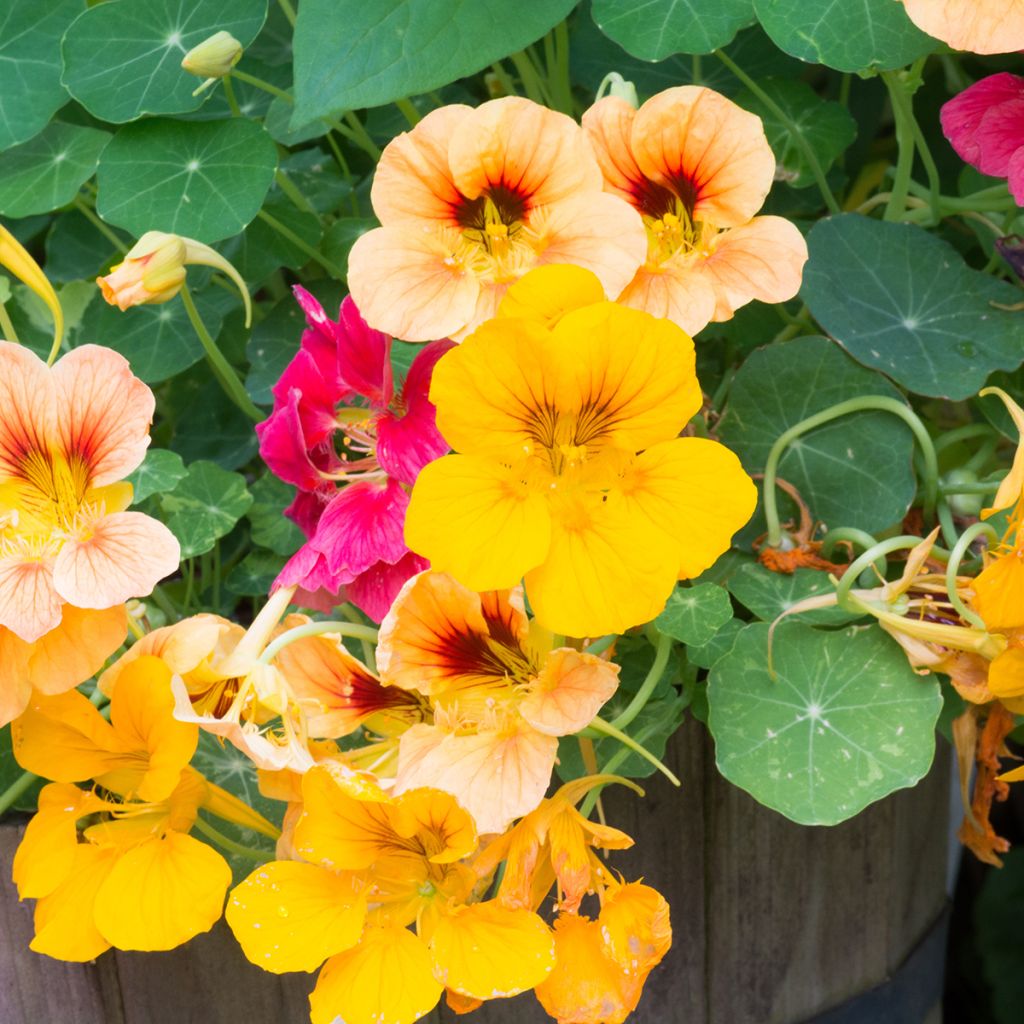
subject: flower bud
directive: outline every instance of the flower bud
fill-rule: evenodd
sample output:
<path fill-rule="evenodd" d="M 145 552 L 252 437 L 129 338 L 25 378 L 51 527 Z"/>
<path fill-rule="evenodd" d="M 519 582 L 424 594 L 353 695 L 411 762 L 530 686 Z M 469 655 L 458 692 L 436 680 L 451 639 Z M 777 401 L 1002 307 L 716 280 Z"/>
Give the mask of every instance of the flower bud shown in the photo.
<path fill-rule="evenodd" d="M 623 99 L 635 108 L 639 106 L 638 96 L 635 85 L 617 72 L 609 72 L 601 82 L 596 95 L 598 100 L 605 95 L 614 96 Z"/>
<path fill-rule="evenodd" d="M 220 254 L 202 242 L 159 231 L 150 231 L 143 235 L 122 261 L 105 276 L 96 279 L 105 300 L 123 311 L 132 306 L 143 304 L 159 304 L 169 301 L 179 293 L 186 280 L 186 266 L 192 264 L 210 266 L 223 272 L 236 284 L 242 296 L 246 311 L 246 327 L 251 323 L 251 300 L 244 282 L 234 267 Z"/>
<path fill-rule="evenodd" d="M 45 304 L 50 311 L 54 321 L 54 338 L 51 362 L 58 349 L 63 335 L 64 320 L 61 305 L 52 286 L 41 269 L 32 257 L 9 231 L 0 224 L 0 264 L 32 290 Z"/>
<path fill-rule="evenodd" d="M 227 31 L 219 31 L 188 51 L 180 64 L 185 71 L 202 78 L 220 78 L 228 74 L 242 56 L 243 46 Z"/>

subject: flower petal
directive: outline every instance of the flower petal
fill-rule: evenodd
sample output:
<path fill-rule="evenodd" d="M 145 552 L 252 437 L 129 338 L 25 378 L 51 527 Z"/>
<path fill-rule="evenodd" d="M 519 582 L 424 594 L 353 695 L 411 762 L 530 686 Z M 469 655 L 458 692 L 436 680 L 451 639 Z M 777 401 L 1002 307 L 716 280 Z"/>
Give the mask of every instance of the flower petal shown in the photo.
<path fill-rule="evenodd" d="M 1003 72 L 982 78 L 942 106 L 940 116 L 943 133 L 961 158 L 979 169 L 982 160 L 986 158 L 991 146 L 1010 141 L 1001 139 L 982 129 L 983 121 L 990 110 L 1010 101 L 1019 101 L 1024 93 L 1024 78 L 1007 72 Z M 1012 149 L 1018 148 L 1024 141 L 1016 131 Z"/>
<path fill-rule="evenodd" d="M 358 893 L 352 878 L 309 864 L 287 861 L 275 861 L 258 868 L 231 891 L 225 914 L 227 921 L 247 958 L 262 969 L 275 973 L 316 970 L 326 959 L 355 945 L 362 934 L 366 911 L 365 897 Z"/>
<path fill-rule="evenodd" d="M 1010 53 L 1024 48 L 1024 12 L 1016 0 L 985 0 L 984 4 L 975 0 L 903 0 L 908 15 L 913 22 L 926 33 L 945 42 L 954 49 L 980 54 Z"/>
<path fill-rule="evenodd" d="M 509 589 L 518 584 L 523 574 L 539 564 L 547 554 L 551 533 L 550 518 L 545 499 L 530 488 L 515 469 L 472 456 L 450 455 L 433 462 L 423 469 L 415 485 L 406 517 L 405 534 L 409 548 L 430 560 L 435 570 L 448 573 L 474 591 Z"/>
<path fill-rule="evenodd" d="M 500 304 L 497 315 L 502 318 L 523 318 L 540 320 L 550 329 L 569 311 L 604 301 L 607 297 L 600 280 L 592 271 L 570 264 L 549 264 L 532 271 L 510 286 Z"/>
<path fill-rule="evenodd" d="M 32 685 L 29 668 L 33 645 L 27 643 L 10 630 L 0 626 L 0 729 L 25 711 L 32 694 Z"/>
<path fill-rule="evenodd" d="M 53 560 L 22 557 L 13 554 L 0 560 L 0 626 L 8 628 L 23 641 L 30 643 L 38 640 L 61 624 L 62 602 L 54 584 Z"/>
<path fill-rule="evenodd" d="M 429 563 L 425 559 L 409 551 L 395 564 L 379 561 L 358 575 L 345 586 L 344 593 L 346 599 L 360 609 L 375 622 L 380 622 L 386 615 L 401 588 L 410 577 L 427 568 Z"/>
<path fill-rule="evenodd" d="M 183 833 L 170 831 L 162 839 L 153 837 L 122 853 L 96 894 L 94 917 L 98 929 L 111 945 L 124 950 L 164 950 L 173 948 L 210 929 L 221 916 L 226 891 L 231 882 L 231 870 L 223 857 L 209 846 Z"/>
<path fill-rule="evenodd" d="M 56 390 L 51 374 L 44 362 L 29 349 L 10 341 L 0 341 L 0 476 L 22 477 L 24 457 L 31 452 L 46 453 L 57 431 Z"/>
<path fill-rule="evenodd" d="M 425 944 L 404 927 L 367 926 L 359 945 L 328 960 L 310 997 L 311 1024 L 334 1024 L 339 1018 L 350 1024 L 410 1024 L 424 1016 L 437 1004 L 443 989 L 433 976 L 430 954 Z"/>
<path fill-rule="evenodd" d="M 457 735 L 433 725 L 414 725 L 402 735 L 399 748 L 399 767 L 394 792 L 399 793 L 419 787 L 433 787 L 451 794 L 472 816 L 481 834 L 502 832 L 513 819 L 534 809 L 543 797 L 549 783 L 557 752 L 557 739 L 513 724 L 502 730 L 483 730 L 475 734 Z"/>
<path fill-rule="evenodd" d="M 440 917 L 430 939 L 435 976 L 449 988 L 461 994 L 485 1000 L 510 997 L 532 988 L 544 980 L 555 965 L 554 940 L 550 929 L 538 915 L 527 909 L 510 909 L 493 900 L 459 907 Z"/>
<path fill-rule="evenodd" d="M 538 731 L 553 736 L 565 736 L 579 731 L 590 723 L 603 705 L 616 692 L 620 667 L 597 657 L 568 648 L 558 648 L 549 654 L 539 675 L 532 685 L 529 693 L 519 705 L 520 714 Z"/>
<path fill-rule="evenodd" d="M 367 322 L 395 337 L 411 341 L 427 341 L 451 336 L 463 328 L 474 318 L 480 290 L 478 279 L 462 264 L 460 255 L 463 245 L 460 232 L 453 229 L 434 232 L 423 232 L 404 225 L 371 230 L 357 239 L 349 255 L 349 284 L 353 298 Z"/>
<path fill-rule="evenodd" d="M 698 258 L 693 253 L 686 257 L 676 257 L 657 267 L 643 266 L 617 298 L 622 305 L 673 321 L 691 336 L 696 335 L 713 319 L 717 303 L 713 280 L 703 272 Z"/>
<path fill-rule="evenodd" d="M 107 608 L 130 599 L 149 595 L 159 581 L 177 570 L 180 560 L 180 547 L 178 541 L 166 526 L 149 516 L 135 512 L 117 512 L 94 522 L 86 539 L 70 539 L 65 542 L 55 560 L 53 578 L 56 591 L 67 601 L 81 608 Z"/>
<path fill-rule="evenodd" d="M 669 904 L 654 888 L 635 882 L 616 888 L 606 896 L 599 917 L 602 940 L 606 952 L 627 974 L 644 976 L 661 961 L 672 945 Z"/>
<path fill-rule="evenodd" d="M 62 693 L 80 684 L 98 672 L 107 660 L 122 644 L 127 632 L 127 615 L 123 605 L 98 610 L 78 608 L 70 604 L 64 604 L 60 624 L 33 644 L 31 649 L 28 678 L 34 688 L 44 694 Z"/>
<path fill-rule="evenodd" d="M 974 606 L 989 630 L 1000 631 L 1024 626 L 1024 560 L 1016 550 L 1005 555 L 996 557 L 974 580 L 973 587 L 975 594 Z"/>
<path fill-rule="evenodd" d="M 583 114 L 582 125 L 601 168 L 606 190 L 645 212 L 644 191 L 646 187 L 659 188 L 648 181 L 632 153 L 632 132 L 636 109 L 622 97 L 606 96 L 596 102 Z"/>
<path fill-rule="evenodd" d="M 692 201 L 692 219 L 721 228 L 746 224 L 760 209 L 772 185 L 776 163 L 759 118 L 713 90 L 698 86 L 681 86 L 662 91 L 642 105 L 634 117 L 631 139 L 633 156 L 645 177 Z"/>
<path fill-rule="evenodd" d="M 701 438 L 678 438 L 652 447 L 640 455 L 625 473 L 622 482 L 622 492 L 631 521 L 642 521 L 662 535 L 663 551 L 674 545 L 680 559 L 678 578 L 691 578 L 707 568 L 730 546 L 733 534 L 745 524 L 753 513 L 757 500 L 756 488 L 732 452 L 719 443 Z"/>

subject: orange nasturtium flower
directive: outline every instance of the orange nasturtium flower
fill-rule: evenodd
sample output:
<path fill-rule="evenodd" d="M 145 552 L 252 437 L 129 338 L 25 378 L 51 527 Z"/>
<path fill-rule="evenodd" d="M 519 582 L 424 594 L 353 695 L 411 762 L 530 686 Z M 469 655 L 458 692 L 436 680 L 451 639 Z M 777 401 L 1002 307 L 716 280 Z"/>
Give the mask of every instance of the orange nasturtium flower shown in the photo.
<path fill-rule="evenodd" d="M 148 430 L 154 408 L 153 392 L 132 374 L 126 359 L 111 350 L 90 344 L 75 349 L 50 368 L 28 349 L 0 341 L 0 656 L 0 719 L 7 722 L 24 708 L 34 685 L 41 692 L 60 692 L 74 686 L 97 670 L 123 639 L 126 627 L 123 602 L 149 594 L 156 583 L 179 566 L 179 543 L 164 525 L 144 514 L 126 511 L 133 493 L 130 484 L 119 482 L 141 463 L 149 442 Z"/>
<path fill-rule="evenodd" d="M 426 465 L 416 480 L 406 518 L 406 539 L 410 548 L 475 592 L 512 589 L 524 577 L 529 602 L 540 625 L 555 632 L 582 637 L 621 631 L 658 615 L 678 578 L 694 577 L 713 563 L 754 510 L 757 492 L 734 454 L 713 440 L 677 436 L 701 405 L 693 342 L 676 324 L 603 300 L 600 281 L 580 267 L 540 267 L 510 289 L 496 316 L 437 362 L 430 391 L 441 433 L 457 452 Z"/>
<path fill-rule="evenodd" d="M 594 271 L 609 295 L 619 294 L 643 260 L 646 242 L 641 221 L 626 203 L 603 192 L 601 172 L 579 126 L 568 117 L 519 96 L 488 101 L 475 109 L 462 105 L 445 106 L 428 114 L 411 131 L 398 136 L 385 149 L 376 170 L 371 195 L 374 211 L 383 226 L 358 238 L 349 258 L 349 282 L 353 298 L 370 326 L 413 342 L 448 337 L 459 340 L 492 315 L 508 285 L 539 264 L 573 263 Z"/>
<path fill-rule="evenodd" d="M 414 577 L 403 586 L 381 628 L 376 658 L 382 681 L 388 686 L 420 693 L 428 698 L 434 721 L 411 725 L 400 737 L 396 793 L 427 785 L 451 793 L 473 817 L 481 833 L 501 832 L 516 818 L 536 808 L 546 792 L 556 760 L 559 736 L 570 735 L 586 727 L 617 688 L 618 666 L 568 647 L 554 647 L 552 635 L 531 625 L 525 613 L 521 586 L 509 592 L 473 593 L 446 574 L 427 571 Z"/>
<path fill-rule="evenodd" d="M 618 297 L 619 302 L 674 321 L 693 335 L 710 322 L 730 320 L 736 309 L 754 299 L 774 303 L 792 298 L 799 289 L 808 247 L 795 225 L 777 216 L 755 216 L 772 186 L 776 163 L 759 118 L 710 89 L 683 85 L 658 94 L 637 109 L 620 97 L 608 96 L 594 104 L 583 117 L 583 125 L 601 165 L 607 191 L 629 202 L 642 215 L 648 238 L 647 259 Z"/>
<path fill-rule="evenodd" d="M 902 0 L 908 15 L 917 27 L 955 49 L 981 54 L 1008 53 L 1024 49 L 1024 8 L 1019 0 Z"/>
<path fill-rule="evenodd" d="M 311 769 L 303 778 L 304 810 L 294 832 L 294 849 L 304 862 L 276 861 L 256 869 L 230 896 L 226 917 L 248 959 L 269 972 L 313 971 L 326 961 L 310 999 L 313 1024 L 330 1024 L 340 1018 L 348 1024 L 410 1024 L 432 1010 L 446 987 L 457 1000 L 481 1000 L 511 996 L 539 984 L 554 967 L 554 940 L 545 922 L 530 909 L 506 907 L 494 900 L 475 903 L 476 875 L 462 861 L 478 849 L 474 822 L 450 795 L 431 789 L 415 789 L 396 797 L 385 794 L 371 778 L 327 763 Z"/>
<path fill-rule="evenodd" d="M 55 782 L 41 790 L 38 814 L 31 820 L 14 859 L 13 874 L 21 898 L 37 898 L 32 949 L 59 959 L 78 961 L 90 960 L 109 947 L 142 950 L 170 949 L 209 929 L 220 916 L 232 873 L 222 855 L 189 835 L 200 808 L 275 838 L 278 831 L 266 820 L 188 766 L 199 736 L 195 726 L 174 721 L 169 670 L 154 657 L 138 658 L 124 674 L 111 703 L 111 723 L 78 691 L 34 699 L 28 711 L 14 723 L 12 734 L 15 755 L 22 766 Z M 94 778 L 104 792 L 82 790 L 71 783 Z"/>

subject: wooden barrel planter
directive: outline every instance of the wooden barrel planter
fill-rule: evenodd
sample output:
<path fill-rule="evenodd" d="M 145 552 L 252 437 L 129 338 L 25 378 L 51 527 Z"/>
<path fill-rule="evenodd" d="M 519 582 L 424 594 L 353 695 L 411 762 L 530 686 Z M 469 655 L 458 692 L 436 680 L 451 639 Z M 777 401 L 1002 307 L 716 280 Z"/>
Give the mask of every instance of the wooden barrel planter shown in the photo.
<path fill-rule="evenodd" d="M 929 775 L 915 789 L 898 792 L 837 828 L 799 827 L 761 806 L 717 775 L 710 740 L 703 728 L 690 721 L 674 739 L 667 762 L 685 783 L 676 791 L 660 777 L 648 780 L 646 800 L 623 790 L 607 795 L 608 819 L 638 839 L 635 849 L 614 856 L 613 865 L 631 879 L 642 875 L 665 894 L 672 906 L 674 948 L 650 978 L 633 1023 L 647 1024 L 939 1024 L 944 953 L 950 760 L 943 746 Z M 10 878 L 12 858 L 24 827 L 22 822 L 0 826 L 0 1023 L 5 1024 L 304 1024 L 314 975 L 268 975 L 246 961 L 223 923 L 179 949 L 164 953 L 107 952 L 91 965 L 65 964 L 30 952 L 31 904 L 19 904 Z M 549 1020 L 530 994 L 490 1003 L 468 1019 L 484 1024 L 538 1024 Z M 442 1007 L 424 1020 L 434 1024 L 456 1018 Z"/>

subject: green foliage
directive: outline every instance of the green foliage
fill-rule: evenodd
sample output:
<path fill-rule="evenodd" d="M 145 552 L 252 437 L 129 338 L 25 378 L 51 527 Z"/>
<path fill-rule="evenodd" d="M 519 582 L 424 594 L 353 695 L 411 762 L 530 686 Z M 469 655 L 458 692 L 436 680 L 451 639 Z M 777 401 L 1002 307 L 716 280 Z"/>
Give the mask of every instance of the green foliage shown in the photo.
<path fill-rule="evenodd" d="M 850 213 L 820 221 L 809 234 L 810 257 L 801 294 L 816 319 L 859 362 L 883 372 L 914 393 L 957 400 L 976 394 L 992 371 L 1015 369 L 1024 359 L 1017 316 L 994 307 L 991 303 L 1014 304 L 1018 290 L 968 267 L 951 245 L 912 225 L 888 224 Z"/>
<path fill-rule="evenodd" d="M 229 533 L 253 503 L 253 497 L 246 487 L 245 478 L 239 474 L 225 470 L 211 462 L 199 461 L 192 464 L 171 492 L 162 494 L 161 505 L 168 526 L 181 543 L 183 559 L 211 551 L 217 540 Z"/>
<path fill-rule="evenodd" d="M 647 0 L 634 4 L 623 4 L 613 0 L 594 0 L 592 12 L 594 20 L 602 32 L 633 56 L 646 61 L 660 61 L 676 53 L 697 54 L 709 53 L 731 42 L 738 30 L 754 22 L 753 0 Z"/>
<path fill-rule="evenodd" d="M 779 464 L 779 476 L 795 487 L 809 507 L 813 516 L 832 526 L 845 525 L 869 531 L 884 529 L 903 518 L 916 491 L 911 470 L 912 438 L 908 428 L 891 413 L 863 411 L 824 424 L 802 435 L 788 447 Z M 826 338 L 804 337 L 782 344 L 777 343 L 753 352 L 737 372 L 719 432 L 722 441 L 736 452 L 749 472 L 762 471 L 771 448 L 781 434 L 802 420 L 841 401 L 865 395 L 900 397 L 898 392 L 884 377 L 856 365 Z"/>
<path fill-rule="evenodd" d="M 835 588 L 827 573 L 817 570 L 801 568 L 790 574 L 771 572 L 756 562 L 739 567 L 728 579 L 726 585 L 730 593 L 757 618 L 769 623 L 800 602 L 812 598 L 835 593 Z M 815 625 L 841 625 L 859 617 L 833 606 L 803 612 L 787 617 L 787 621 L 797 621 Z"/>
<path fill-rule="evenodd" d="M 732 607 L 727 591 L 720 586 L 710 583 L 698 583 L 687 587 L 677 586 L 670 597 L 663 612 L 655 619 L 655 625 L 658 630 L 685 644 L 699 647 L 707 644 L 732 616 Z"/>
<path fill-rule="evenodd" d="M 935 749 L 935 724 L 943 703 L 936 680 L 916 675 L 899 646 L 876 626 L 851 628 L 831 633 L 794 623 L 782 623 L 775 632 L 772 652 L 773 676 L 768 665 L 768 625 L 752 624 L 741 632 L 730 652 L 713 666 L 708 686 L 709 728 L 715 740 L 716 762 L 723 775 L 762 803 L 801 824 L 831 825 L 847 819 L 896 789 L 912 786 L 929 770 Z"/>
<path fill-rule="evenodd" d="M 372 4 L 351 0 L 307 0 L 300 6 L 295 34 L 295 126 L 351 108 L 374 106 L 433 89 L 477 71 L 539 39 L 570 12 L 578 0 L 521 0 L 513 6 L 499 0 L 452 0 L 442 5 L 417 3 L 412 0 L 378 0 Z"/>

